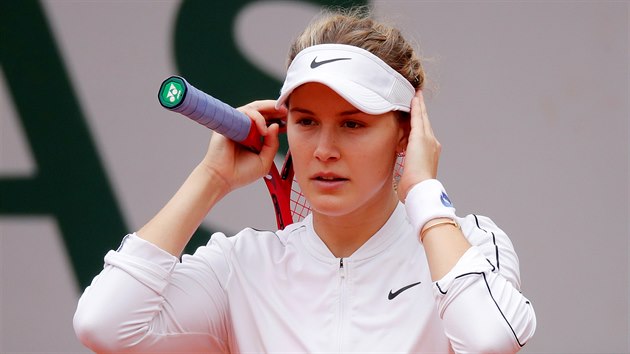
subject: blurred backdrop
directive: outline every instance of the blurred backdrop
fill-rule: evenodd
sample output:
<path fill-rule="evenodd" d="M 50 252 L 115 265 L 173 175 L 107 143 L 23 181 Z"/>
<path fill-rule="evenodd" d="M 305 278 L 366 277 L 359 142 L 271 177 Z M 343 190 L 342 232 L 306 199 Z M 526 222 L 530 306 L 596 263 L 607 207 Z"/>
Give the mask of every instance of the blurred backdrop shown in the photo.
<path fill-rule="evenodd" d="M 71 320 L 80 294 L 102 267 L 105 251 L 116 248 L 124 235 L 139 228 L 167 201 L 204 154 L 211 133 L 199 125 L 160 107 L 155 96 L 162 80 L 173 74 L 182 75 L 199 88 L 235 106 L 260 98 L 276 98 L 283 76 L 288 44 L 323 5 L 362 4 L 366 1 L 113 1 L 0 1 L 0 353 L 88 353 L 75 339 Z M 439 175 L 461 215 L 474 212 L 492 217 L 510 236 L 520 257 L 523 291 L 534 304 L 539 322 L 536 336 L 522 351 L 528 353 L 620 353 L 629 351 L 628 192 L 629 2 L 369 1 L 378 17 L 397 24 L 423 55 L 428 74 L 427 101 L 430 118 L 443 149 Z M 216 229 L 230 234 L 244 227 L 273 228 L 275 223 L 262 181 L 233 194 L 220 203 L 195 236 L 192 247 L 205 243 Z"/>

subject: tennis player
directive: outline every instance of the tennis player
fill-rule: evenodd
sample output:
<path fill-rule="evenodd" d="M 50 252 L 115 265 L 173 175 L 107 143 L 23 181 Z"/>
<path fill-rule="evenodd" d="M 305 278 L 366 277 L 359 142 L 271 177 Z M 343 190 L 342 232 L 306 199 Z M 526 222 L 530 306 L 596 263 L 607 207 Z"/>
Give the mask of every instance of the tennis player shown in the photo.
<path fill-rule="evenodd" d="M 125 237 L 119 249 L 106 254 L 104 268 L 82 295 L 73 322 L 80 341 L 96 352 L 222 352 L 277 352 L 446 353 L 451 352 L 516 353 L 533 335 L 537 323 L 532 305 L 521 292 L 518 258 L 507 235 L 488 218 L 476 215 L 458 217 L 443 185 L 436 178 L 441 147 L 432 130 L 422 95 L 424 72 L 416 54 L 397 29 L 371 19 L 370 15 L 357 11 L 349 13 L 328 12 L 312 22 L 290 48 L 288 72 L 278 100 L 257 101 L 238 109 L 253 119 L 266 141 L 260 154 L 249 152 L 215 133 L 206 156 L 164 208 L 140 230 Z M 230 238 L 218 232 L 192 255 L 179 256 L 202 219 L 223 196 L 266 175 L 278 148 L 278 125 L 265 125 L 265 118 L 286 117 L 288 138 L 298 182 L 313 210 L 304 220 L 276 232 L 245 229 Z M 406 155 L 405 170 L 396 187 L 391 181 L 397 155 Z"/>

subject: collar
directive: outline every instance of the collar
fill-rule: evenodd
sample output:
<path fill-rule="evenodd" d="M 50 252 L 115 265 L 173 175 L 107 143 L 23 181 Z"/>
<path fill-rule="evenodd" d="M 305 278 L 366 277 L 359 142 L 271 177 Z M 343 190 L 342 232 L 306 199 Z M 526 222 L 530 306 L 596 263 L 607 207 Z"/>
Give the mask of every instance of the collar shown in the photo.
<path fill-rule="evenodd" d="M 403 204 L 400 201 L 392 214 L 383 226 L 358 249 L 349 257 L 344 258 L 344 260 L 360 261 L 374 257 L 388 248 L 397 240 L 407 234 L 411 230 L 411 226 L 408 222 Z M 317 259 L 324 262 L 337 264 L 339 259 L 335 257 L 314 230 L 312 219 L 312 214 L 309 214 L 302 222 L 305 227 L 305 231 L 303 235 L 305 247 L 310 254 Z"/>

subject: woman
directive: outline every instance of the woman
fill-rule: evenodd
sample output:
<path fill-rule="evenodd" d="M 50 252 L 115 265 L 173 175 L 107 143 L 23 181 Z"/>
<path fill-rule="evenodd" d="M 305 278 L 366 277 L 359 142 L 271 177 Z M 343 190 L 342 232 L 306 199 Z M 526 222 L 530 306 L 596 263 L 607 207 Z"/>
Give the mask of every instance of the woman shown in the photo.
<path fill-rule="evenodd" d="M 105 267 L 81 297 L 73 323 L 81 342 L 99 352 L 517 352 L 535 332 L 535 316 L 530 302 L 520 293 L 518 261 L 508 237 L 487 218 L 473 215 L 458 218 L 441 183 L 436 178 L 440 146 L 432 131 L 423 100 L 424 71 L 413 50 L 397 30 L 374 21 L 366 15 L 329 13 L 311 24 L 291 47 L 286 79 L 278 101 L 257 101 L 238 109 L 250 116 L 265 139 L 263 150 L 257 155 L 218 135 L 213 136 L 206 156 L 167 205 L 139 231 L 126 237 L 118 251 L 110 251 L 105 258 Z M 312 215 L 278 232 L 245 229 L 232 238 L 217 234 L 193 255 L 177 258 L 206 214 L 224 195 L 265 175 L 278 148 L 278 125 L 265 126 L 265 118 L 285 118 L 297 179 L 312 208 Z M 396 157 L 405 154 L 407 166 L 395 189 L 392 179 Z"/>

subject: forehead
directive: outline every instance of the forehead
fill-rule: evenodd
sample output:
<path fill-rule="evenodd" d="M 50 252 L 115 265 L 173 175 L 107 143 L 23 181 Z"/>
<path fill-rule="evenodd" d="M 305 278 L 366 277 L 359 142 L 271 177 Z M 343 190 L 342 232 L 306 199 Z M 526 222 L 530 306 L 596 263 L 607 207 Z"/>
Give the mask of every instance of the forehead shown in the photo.
<path fill-rule="evenodd" d="M 400 112 L 392 111 L 380 114 L 371 114 L 363 112 L 354 106 L 329 87 L 320 83 L 307 83 L 296 88 L 289 98 L 287 102 L 289 110 L 289 114 L 296 112 L 312 114 L 322 117 L 337 117 L 342 118 L 350 116 L 355 117 L 359 116 L 363 119 L 384 124 L 389 124 L 389 122 L 397 122 Z"/>
<path fill-rule="evenodd" d="M 297 108 L 312 110 L 333 109 L 344 111 L 359 111 L 359 110 L 333 90 L 327 86 L 321 83 L 311 82 L 302 85 L 296 88 L 291 94 L 288 101 L 288 109 Z"/>

